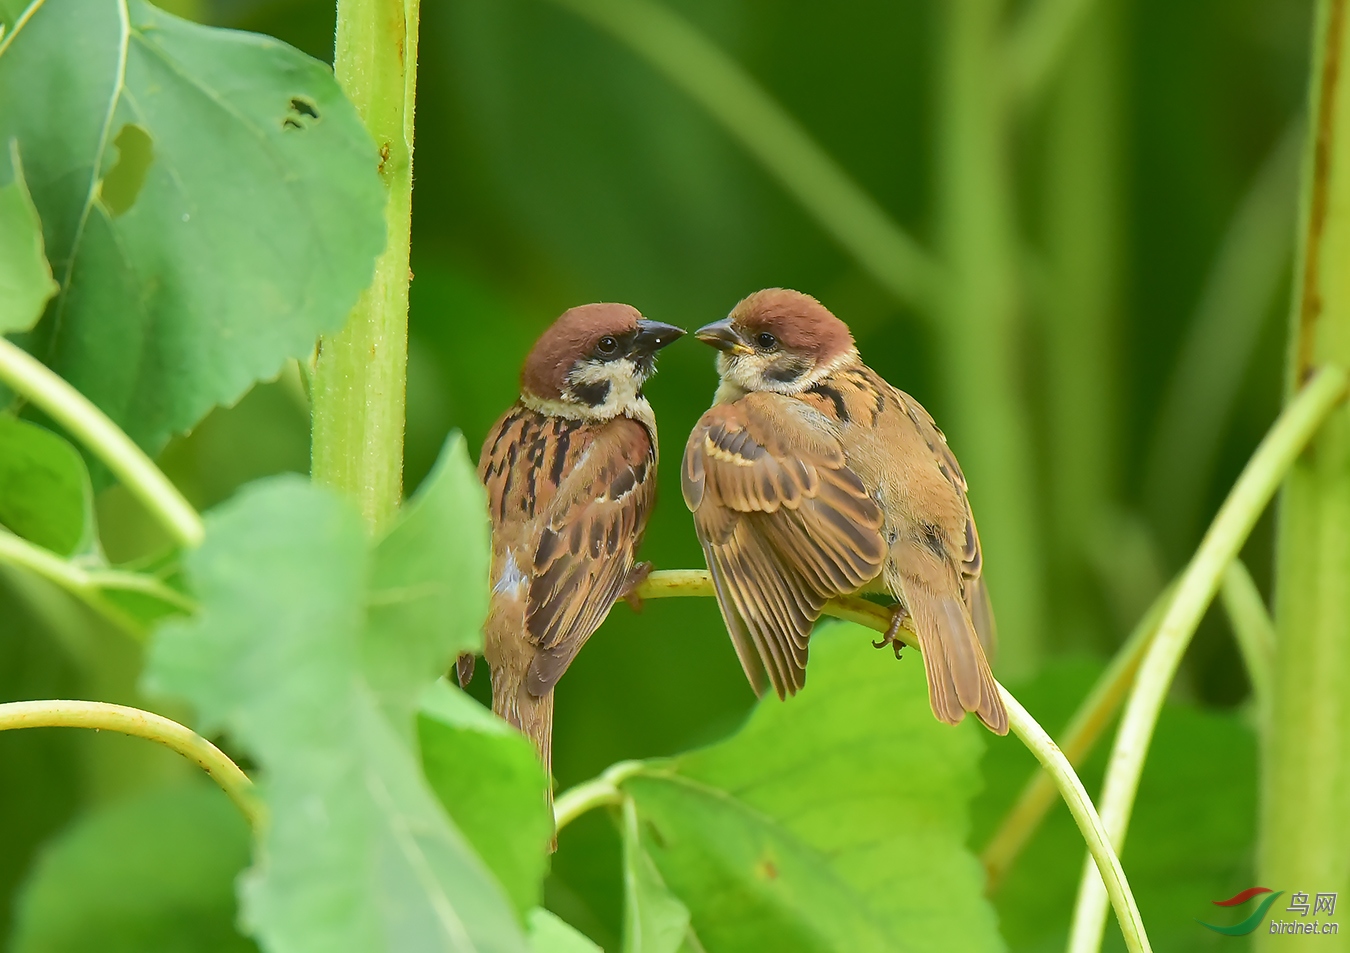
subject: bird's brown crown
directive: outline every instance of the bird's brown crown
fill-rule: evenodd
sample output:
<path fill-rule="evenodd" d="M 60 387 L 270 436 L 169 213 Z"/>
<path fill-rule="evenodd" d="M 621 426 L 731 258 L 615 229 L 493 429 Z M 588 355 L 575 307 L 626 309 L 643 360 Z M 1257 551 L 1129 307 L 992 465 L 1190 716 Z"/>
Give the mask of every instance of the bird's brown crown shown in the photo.
<path fill-rule="evenodd" d="M 523 393 L 545 400 L 557 400 L 562 397 L 568 376 L 578 361 L 594 351 L 601 338 L 608 336 L 620 337 L 635 332 L 642 314 L 631 306 L 619 303 L 594 303 L 571 308 L 562 314 L 540 337 L 525 360 L 521 374 L 521 387 Z"/>
<path fill-rule="evenodd" d="M 818 364 L 826 364 L 854 347 L 854 340 L 846 324 L 812 296 L 791 289 L 767 288 L 753 293 L 738 303 L 729 315 L 731 321 L 748 341 L 754 341 L 756 334 L 769 332 L 788 350 L 812 356 Z"/>

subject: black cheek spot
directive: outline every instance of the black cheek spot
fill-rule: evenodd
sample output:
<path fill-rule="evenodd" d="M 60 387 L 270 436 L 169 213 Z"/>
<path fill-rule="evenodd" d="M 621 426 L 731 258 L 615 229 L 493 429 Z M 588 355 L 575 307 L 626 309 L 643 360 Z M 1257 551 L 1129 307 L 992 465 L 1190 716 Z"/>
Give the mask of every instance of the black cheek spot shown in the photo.
<path fill-rule="evenodd" d="M 766 377 L 776 382 L 787 384 L 799 379 L 808 371 L 807 363 L 795 358 L 785 358 L 774 362 L 766 372 Z"/>
<path fill-rule="evenodd" d="M 584 383 L 573 385 L 572 390 L 577 399 L 593 407 L 603 404 L 608 397 L 611 389 L 611 383 L 607 380 L 590 383 Z"/>

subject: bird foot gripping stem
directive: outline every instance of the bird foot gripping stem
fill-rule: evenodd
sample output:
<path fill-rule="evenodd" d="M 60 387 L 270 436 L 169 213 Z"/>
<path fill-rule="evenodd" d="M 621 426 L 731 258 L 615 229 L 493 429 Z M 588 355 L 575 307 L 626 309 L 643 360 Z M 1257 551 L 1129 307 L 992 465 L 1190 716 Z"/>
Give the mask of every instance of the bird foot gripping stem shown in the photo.
<path fill-rule="evenodd" d="M 888 628 L 881 639 L 872 643 L 873 647 L 879 649 L 889 645 L 893 649 L 894 655 L 897 660 L 901 659 L 901 654 L 905 644 L 902 640 L 898 638 L 898 634 L 910 617 L 908 612 L 903 604 L 898 604 L 892 608 L 892 617 Z"/>

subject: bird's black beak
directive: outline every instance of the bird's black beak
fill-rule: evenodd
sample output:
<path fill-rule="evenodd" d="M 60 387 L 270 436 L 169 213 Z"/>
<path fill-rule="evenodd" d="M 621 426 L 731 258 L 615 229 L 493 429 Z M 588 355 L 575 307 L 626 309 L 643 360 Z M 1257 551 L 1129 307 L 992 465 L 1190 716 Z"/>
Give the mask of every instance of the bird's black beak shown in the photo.
<path fill-rule="evenodd" d="M 635 355 L 650 355 L 670 344 L 685 334 L 684 329 L 665 323 L 641 318 L 637 323 L 637 331 L 633 338 L 631 350 Z"/>
<path fill-rule="evenodd" d="M 732 324 L 731 319 L 727 318 L 701 327 L 695 332 L 695 336 L 701 341 L 725 353 L 736 355 L 753 353 L 753 349 L 745 344 Z"/>

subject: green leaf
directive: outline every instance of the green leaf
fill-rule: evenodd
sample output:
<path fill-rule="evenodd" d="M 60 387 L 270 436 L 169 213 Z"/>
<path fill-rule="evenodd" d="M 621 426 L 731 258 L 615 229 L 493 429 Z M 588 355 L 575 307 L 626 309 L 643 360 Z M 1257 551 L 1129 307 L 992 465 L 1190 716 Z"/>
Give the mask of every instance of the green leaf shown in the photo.
<path fill-rule="evenodd" d="M 553 822 L 546 805 L 547 779 L 532 745 L 520 734 L 468 696 L 441 679 L 423 695 L 417 724 L 424 772 L 432 788 L 457 825 L 500 882 L 522 917 L 539 902 L 542 882 L 548 868 L 548 846 L 553 834 Z"/>
<path fill-rule="evenodd" d="M 94 544 L 94 521 L 92 489 L 85 465 L 78 451 L 61 437 L 43 427 L 0 413 L 0 523 L 21 537 L 62 556 L 88 551 Z"/>
<path fill-rule="evenodd" d="M 44 305 L 58 290 L 44 252 L 41 221 L 27 189 L 15 144 L 11 142 L 10 161 L 12 181 L 0 187 L 0 334 L 29 329 L 41 316 Z"/>
<path fill-rule="evenodd" d="M 622 831 L 624 878 L 624 902 L 623 953 L 678 953 L 690 928 L 690 914 L 688 909 L 670 892 L 651 858 L 642 846 L 636 805 L 631 798 L 625 798 L 622 809 Z"/>
<path fill-rule="evenodd" d="M 29 348 L 90 398 L 149 452 L 158 452 L 170 435 L 189 429 L 214 405 L 234 403 L 255 381 L 277 375 L 286 358 L 309 354 L 318 335 L 340 329 L 358 294 L 371 280 L 374 259 L 383 246 L 385 193 L 378 177 L 376 148 L 327 66 L 269 37 L 203 27 L 163 13 L 143 0 L 45 0 L 9 32 L 0 51 L 0 143 L 16 138 L 61 291 L 28 342 Z"/>
<path fill-rule="evenodd" d="M 246 953 L 257 948 L 235 930 L 234 879 L 249 861 L 248 824 L 220 790 L 204 783 L 147 792 L 85 815 L 44 848 L 17 900 L 16 921 L 10 948 L 15 953 L 143 953 L 147 951 L 199 951 L 203 953 Z"/>
<path fill-rule="evenodd" d="M 602 949 L 574 928 L 544 908 L 536 908 L 530 911 L 528 922 L 530 947 L 533 953 L 603 953 Z"/>
<path fill-rule="evenodd" d="M 364 649 L 366 673 L 397 726 L 410 721 L 420 686 L 446 672 L 445 662 L 461 652 L 481 649 L 481 627 L 487 613 L 490 554 L 486 498 L 462 435 L 454 431 L 445 441 L 438 462 L 374 552 L 367 633 Z"/>
<path fill-rule="evenodd" d="M 969 803 L 978 788 L 977 764 L 983 745 L 980 730 L 970 719 L 956 730 L 932 719 L 920 660 L 912 656 L 899 663 L 869 647 L 870 634 L 855 626 L 827 625 L 813 635 L 808 687 L 788 702 L 765 698 L 734 737 L 633 777 L 623 785 L 638 805 L 642 841 L 671 891 L 689 908 L 695 933 L 707 949 L 727 953 L 743 950 L 994 951 L 1003 949 L 978 863 L 966 848 Z"/>
<path fill-rule="evenodd" d="M 268 948 L 331 953 L 383 950 L 524 951 L 525 941 L 501 889 L 435 800 L 405 739 L 386 717 L 362 666 L 366 589 L 372 560 L 363 524 L 350 504 L 298 477 L 278 477 L 253 484 L 207 517 L 207 541 L 184 560 L 188 582 L 203 607 L 196 619 L 164 624 L 151 647 L 150 686 L 186 697 L 196 705 L 205 732 L 224 731 L 259 764 L 269 821 L 242 889 L 244 923 Z"/>

